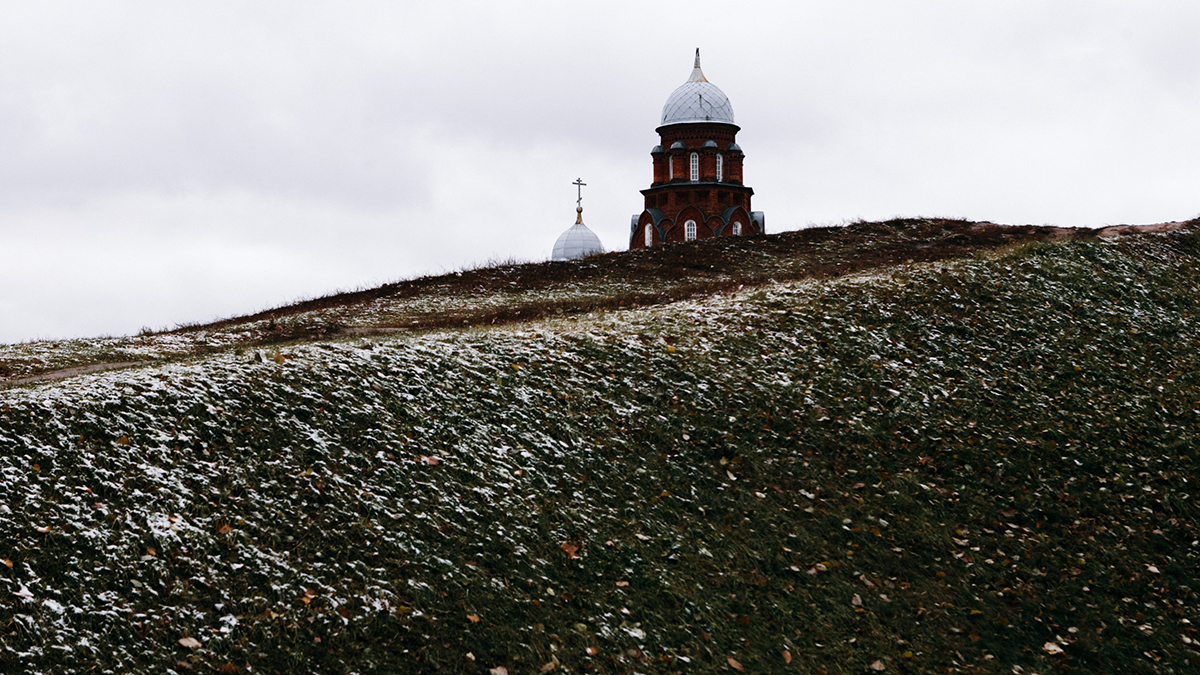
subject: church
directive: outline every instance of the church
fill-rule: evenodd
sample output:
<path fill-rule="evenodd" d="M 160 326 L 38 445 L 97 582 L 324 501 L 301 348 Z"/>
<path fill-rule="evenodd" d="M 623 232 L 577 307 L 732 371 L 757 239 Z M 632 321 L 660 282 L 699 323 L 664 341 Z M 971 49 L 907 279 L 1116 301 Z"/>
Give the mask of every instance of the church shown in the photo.
<path fill-rule="evenodd" d="M 630 249 L 723 236 L 736 236 L 766 233 L 764 212 L 751 211 L 752 189 L 743 183 L 743 151 L 735 140 L 739 127 L 735 125 L 732 106 L 727 96 L 703 75 L 698 48 L 690 78 L 669 96 L 662 110 L 661 125 L 656 129 L 661 141 L 651 151 L 653 162 L 653 180 L 649 188 L 641 191 L 644 196 L 644 210 L 631 218 Z"/>
<path fill-rule="evenodd" d="M 743 152 L 735 140 L 738 130 L 729 98 L 703 75 L 698 48 L 691 77 L 669 96 L 663 108 L 659 128 L 660 143 L 651 150 L 653 161 L 653 179 L 650 187 L 641 191 L 644 198 L 644 210 L 631 218 L 630 249 L 723 236 L 740 236 L 766 233 L 764 212 L 750 210 L 753 189 L 743 183 Z M 552 260 L 567 260 L 605 252 L 597 236 L 582 221 L 581 191 L 577 203 L 577 222 L 559 237 L 553 249 Z M 574 184 L 580 188 L 585 184 L 578 180 Z"/>

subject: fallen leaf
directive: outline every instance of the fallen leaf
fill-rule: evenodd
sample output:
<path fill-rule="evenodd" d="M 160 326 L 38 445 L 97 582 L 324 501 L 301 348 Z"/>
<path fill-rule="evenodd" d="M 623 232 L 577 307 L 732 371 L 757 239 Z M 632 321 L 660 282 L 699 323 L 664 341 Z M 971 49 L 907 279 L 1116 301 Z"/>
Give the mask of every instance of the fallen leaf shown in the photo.
<path fill-rule="evenodd" d="M 727 661 L 731 667 L 738 671 L 743 671 L 743 666 L 736 660 L 732 657 L 727 657 Z"/>
<path fill-rule="evenodd" d="M 427 465 L 435 466 L 440 464 L 439 458 L 435 456 L 420 456 L 420 462 L 421 462 Z"/>
<path fill-rule="evenodd" d="M 785 664 L 790 664 L 792 660 L 791 652 L 785 649 L 782 654 Z"/>
<path fill-rule="evenodd" d="M 273 356 L 273 360 L 278 364 L 282 364 L 286 362 L 286 357 L 282 353 L 277 351 Z"/>
<path fill-rule="evenodd" d="M 0 562 L 1 562 L 6 566 L 9 568 L 12 568 L 14 564 L 11 560 L 4 558 L 0 558 Z"/>
<path fill-rule="evenodd" d="M 194 638 L 190 637 L 185 637 L 178 640 L 178 643 L 183 646 L 192 649 L 199 649 L 202 645 L 199 641 Z"/>
<path fill-rule="evenodd" d="M 565 542 L 560 545 L 560 547 L 563 551 L 567 553 L 569 559 L 576 559 L 580 557 L 577 552 L 580 548 L 576 545 L 572 544 L 568 542 Z"/>
<path fill-rule="evenodd" d="M 1147 568 L 1148 571 L 1154 574 L 1160 574 L 1160 572 L 1158 568 L 1154 565 L 1148 565 Z"/>
<path fill-rule="evenodd" d="M 489 670 L 489 675 L 508 675 L 508 672 L 506 668 L 502 666 L 498 666 Z"/>
<path fill-rule="evenodd" d="M 540 672 L 549 672 L 555 669 L 556 663 L 552 661 L 548 662 L 540 667 Z"/>
<path fill-rule="evenodd" d="M 114 442 L 118 444 L 127 446 L 130 445 L 130 439 L 126 436 L 122 436 Z"/>
<path fill-rule="evenodd" d="M 236 672 L 237 668 L 235 665 L 228 661 L 222 668 L 222 672 L 227 673 L 232 673 Z"/>
<path fill-rule="evenodd" d="M 47 526 L 43 527 L 37 527 L 35 528 L 38 532 L 43 533 L 47 533 L 51 530 L 51 526 Z"/>
<path fill-rule="evenodd" d="M 1052 655 L 1062 654 L 1063 650 L 1057 643 L 1053 642 L 1046 642 L 1043 647 L 1045 651 Z"/>
<path fill-rule="evenodd" d="M 856 607 L 861 607 L 863 603 L 860 594 L 854 594 L 851 601 L 851 604 Z"/>
<path fill-rule="evenodd" d="M 156 556 L 156 549 L 152 548 L 147 548 L 147 555 L 154 556 Z"/>
<path fill-rule="evenodd" d="M 475 623 L 479 622 L 480 619 L 478 615 L 473 614 L 469 614 L 468 613 L 467 618 L 470 622 Z"/>
<path fill-rule="evenodd" d="M 227 524 L 223 524 L 218 530 L 218 534 L 225 535 L 233 529 L 231 525 Z"/>
<path fill-rule="evenodd" d="M 886 667 L 881 660 L 877 660 L 870 665 L 873 670 L 878 671 L 885 671 Z"/>
<path fill-rule="evenodd" d="M 965 539 L 960 539 L 952 537 L 952 541 L 957 545 L 961 547 L 965 547 L 969 545 L 969 540 Z"/>
<path fill-rule="evenodd" d="M 867 578 L 865 574 L 860 576 L 860 580 L 869 588 L 872 589 L 877 588 L 875 584 Z"/>
<path fill-rule="evenodd" d="M 851 489 L 855 489 L 856 490 L 865 487 L 865 483 L 861 482 L 855 482 L 851 487 Z"/>
<path fill-rule="evenodd" d="M 590 656 L 594 656 L 598 654 L 599 650 L 597 646 L 590 646 L 585 649 L 585 652 Z"/>
<path fill-rule="evenodd" d="M 627 587 L 630 585 L 628 581 L 617 581 L 616 584 L 617 587 Z M 11 563 L 9 565 L 11 568 Z"/>

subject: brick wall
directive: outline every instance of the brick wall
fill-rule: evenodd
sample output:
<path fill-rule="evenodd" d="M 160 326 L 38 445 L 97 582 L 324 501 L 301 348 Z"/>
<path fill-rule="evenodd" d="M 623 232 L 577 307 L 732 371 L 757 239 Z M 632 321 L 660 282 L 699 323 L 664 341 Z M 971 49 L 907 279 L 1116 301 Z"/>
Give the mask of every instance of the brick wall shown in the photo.
<path fill-rule="evenodd" d="M 653 181 L 651 187 L 642 191 L 645 209 L 659 209 L 663 217 L 653 229 L 653 244 L 684 241 L 684 224 L 688 219 L 697 222 L 697 239 L 729 235 L 731 229 L 720 216 L 731 207 L 737 207 L 743 235 L 754 233 L 750 218 L 752 189 L 743 185 L 743 155 L 739 150 L 728 151 L 728 146 L 736 142 L 737 125 L 700 122 L 661 126 L 656 130 L 660 135 L 662 152 L 652 152 L 653 166 Z M 645 247 L 645 225 L 654 223 L 653 215 L 644 210 L 631 236 L 630 249 Z M 699 181 L 690 181 L 690 162 L 692 153 L 697 153 L 699 161 Z M 723 169 L 722 181 L 716 181 L 717 155 L 722 155 Z M 716 147 L 704 147 L 705 142 L 712 140 Z M 677 142 L 685 146 L 681 149 L 670 149 Z"/>

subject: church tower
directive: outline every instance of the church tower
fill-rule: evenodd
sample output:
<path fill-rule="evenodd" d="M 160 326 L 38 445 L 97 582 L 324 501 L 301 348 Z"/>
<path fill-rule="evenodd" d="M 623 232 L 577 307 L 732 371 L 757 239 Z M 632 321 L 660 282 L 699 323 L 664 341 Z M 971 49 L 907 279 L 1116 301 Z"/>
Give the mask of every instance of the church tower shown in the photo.
<path fill-rule="evenodd" d="M 743 184 L 743 153 L 735 138 L 740 128 L 735 125 L 731 104 L 723 92 L 704 77 L 698 49 L 690 78 L 671 94 L 662 110 L 661 125 L 656 129 L 661 143 L 652 149 L 653 181 L 649 188 L 641 191 L 645 200 L 643 213 L 632 217 L 630 250 L 670 242 L 681 242 L 721 236 L 735 236 L 765 233 L 764 213 L 751 211 L 752 189 Z"/>

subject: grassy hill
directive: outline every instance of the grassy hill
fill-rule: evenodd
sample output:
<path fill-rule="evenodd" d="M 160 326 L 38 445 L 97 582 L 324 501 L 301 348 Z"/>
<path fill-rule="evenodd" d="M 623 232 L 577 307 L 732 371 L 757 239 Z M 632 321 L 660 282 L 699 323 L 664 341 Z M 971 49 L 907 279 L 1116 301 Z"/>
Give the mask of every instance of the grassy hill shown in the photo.
<path fill-rule="evenodd" d="M 663 673 L 1194 672 L 1198 666 L 1200 539 L 1194 494 L 1200 431 L 1200 241 L 1193 225 L 1181 232 L 1101 240 L 1083 233 L 1053 241 L 1051 228 L 1012 228 L 943 221 L 897 221 L 832 230 L 668 247 L 559 265 L 503 266 L 328 298 L 247 318 L 130 338 L 12 345 L 0 350 L 9 380 L 110 360 L 146 362 L 141 367 L 0 389 L 0 671 L 36 673 L 85 672 L 536 672 Z"/>

